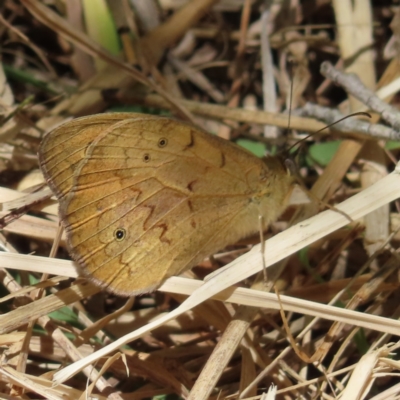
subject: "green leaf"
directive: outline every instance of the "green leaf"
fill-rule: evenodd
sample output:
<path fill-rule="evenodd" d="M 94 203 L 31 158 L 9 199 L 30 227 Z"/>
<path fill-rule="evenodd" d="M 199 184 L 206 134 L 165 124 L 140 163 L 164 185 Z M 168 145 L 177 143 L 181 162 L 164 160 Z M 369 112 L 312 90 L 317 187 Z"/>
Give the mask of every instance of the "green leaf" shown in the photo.
<path fill-rule="evenodd" d="M 19 82 L 26 84 L 30 84 L 40 89 L 48 92 L 51 94 L 60 94 L 62 93 L 58 87 L 56 90 L 55 86 L 48 82 L 43 81 L 35 78 L 31 73 L 12 66 L 11 65 L 3 64 L 4 71 L 7 78 Z"/>
<path fill-rule="evenodd" d="M 171 113 L 169 111 L 161 110 L 154 108 L 145 106 L 137 105 L 124 105 L 120 104 L 122 105 L 115 105 L 107 109 L 107 112 L 122 112 L 141 113 L 153 115 L 165 116 L 166 117 L 171 117 Z"/>
<path fill-rule="evenodd" d="M 121 49 L 118 33 L 111 13 L 105 0 L 83 0 L 83 8 L 85 25 L 88 35 L 99 44 L 113 54 L 118 55 Z M 102 60 L 96 59 L 95 62 L 99 71 L 106 63 Z"/>
<path fill-rule="evenodd" d="M 400 149 L 400 142 L 398 141 L 389 141 L 385 143 L 385 149 L 390 150 L 395 150 Z"/>
<path fill-rule="evenodd" d="M 341 142 L 342 141 L 338 140 L 334 141 L 322 143 L 318 143 L 310 146 L 308 154 L 306 158 L 308 165 L 312 166 L 316 163 L 321 166 L 326 166 L 331 160 L 338 149 Z"/>
<path fill-rule="evenodd" d="M 265 144 L 258 142 L 253 141 L 246 139 L 237 139 L 236 144 L 246 149 L 258 157 L 263 157 L 265 154 L 266 148 Z"/>
<path fill-rule="evenodd" d="M 82 324 L 78 321 L 78 317 L 77 314 L 68 307 L 67 308 L 66 306 L 61 308 L 56 311 L 50 313 L 49 315 L 52 319 L 60 321 L 63 321 L 76 327 L 82 328 Z"/>
<path fill-rule="evenodd" d="M 312 268 L 309 262 L 308 251 L 308 247 L 305 247 L 298 252 L 298 257 L 301 263 L 301 264 L 314 279 L 316 283 L 324 283 L 325 281 L 319 274 L 315 272 L 314 268 Z"/>
<path fill-rule="evenodd" d="M 359 352 L 364 355 L 368 352 L 370 348 L 370 344 L 365 334 L 365 333 L 364 329 L 360 328 L 357 332 L 354 337 L 353 340 L 356 345 Z"/>

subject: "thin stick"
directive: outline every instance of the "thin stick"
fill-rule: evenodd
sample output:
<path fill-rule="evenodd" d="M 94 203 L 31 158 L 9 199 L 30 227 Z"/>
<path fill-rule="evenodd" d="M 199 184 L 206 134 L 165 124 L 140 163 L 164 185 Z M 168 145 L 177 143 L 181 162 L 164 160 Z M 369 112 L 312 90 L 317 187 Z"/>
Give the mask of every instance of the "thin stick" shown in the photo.
<path fill-rule="evenodd" d="M 264 217 L 261 215 L 259 215 L 259 227 L 261 250 L 262 261 L 264 280 L 265 285 L 267 282 L 267 269 L 265 259 L 265 245 L 263 228 L 264 224 Z"/>

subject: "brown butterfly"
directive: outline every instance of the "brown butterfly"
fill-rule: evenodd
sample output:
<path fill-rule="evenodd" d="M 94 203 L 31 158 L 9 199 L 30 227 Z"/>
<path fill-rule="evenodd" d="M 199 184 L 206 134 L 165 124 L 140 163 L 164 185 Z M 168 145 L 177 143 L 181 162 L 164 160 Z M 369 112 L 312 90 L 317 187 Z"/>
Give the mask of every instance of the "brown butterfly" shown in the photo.
<path fill-rule="evenodd" d="M 67 237 L 69 251 L 82 270 L 93 282 L 120 295 L 133 295 L 155 290 L 168 278 L 194 266 L 208 256 L 249 234 L 258 231 L 260 214 L 266 225 L 277 218 L 287 203 L 294 181 L 278 156 L 261 159 L 234 144 L 185 123 L 162 117 L 131 113 L 108 113 L 79 118 L 61 125 L 44 137 L 39 150 L 40 165 L 48 184 L 59 200 L 59 212 Z"/>

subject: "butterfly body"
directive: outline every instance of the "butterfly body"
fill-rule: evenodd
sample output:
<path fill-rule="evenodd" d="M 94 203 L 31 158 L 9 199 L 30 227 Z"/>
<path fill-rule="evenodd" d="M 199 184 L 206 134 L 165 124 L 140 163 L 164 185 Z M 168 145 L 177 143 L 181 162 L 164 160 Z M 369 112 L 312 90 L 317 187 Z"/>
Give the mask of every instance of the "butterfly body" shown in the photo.
<path fill-rule="evenodd" d="M 46 180 L 60 202 L 60 217 L 65 228 L 69 251 L 84 273 L 101 286 L 121 295 L 134 295 L 154 290 L 166 279 L 196 265 L 206 257 L 245 236 L 258 230 L 258 219 L 261 214 L 266 225 L 277 218 L 285 206 L 294 182 L 279 158 L 271 157 L 262 160 L 232 143 L 209 134 L 187 124 L 165 118 L 142 114 L 116 113 L 95 115 L 76 119 L 58 127 L 43 139 L 39 153 L 40 164 Z"/>

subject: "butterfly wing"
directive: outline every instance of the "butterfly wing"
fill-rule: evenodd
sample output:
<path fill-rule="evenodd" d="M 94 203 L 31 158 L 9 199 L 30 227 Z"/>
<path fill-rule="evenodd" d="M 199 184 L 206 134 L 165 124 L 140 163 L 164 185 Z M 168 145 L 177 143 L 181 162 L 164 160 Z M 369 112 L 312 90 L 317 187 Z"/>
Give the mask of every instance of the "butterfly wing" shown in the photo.
<path fill-rule="evenodd" d="M 195 265 L 207 256 L 257 229 L 258 216 L 261 209 L 271 209 L 273 197 L 272 184 L 277 175 L 275 168 L 283 168 L 279 163 L 268 166 L 256 157 L 234 145 L 183 123 L 168 119 L 138 114 L 125 114 L 121 113 L 84 117 L 63 125 L 44 138 L 40 153 L 41 166 L 48 183 L 60 201 L 60 215 L 66 231 L 70 253 L 85 273 L 100 285 L 122 295 L 132 295 L 154 290 L 167 278 Z M 282 185 L 290 187 L 290 182 L 283 179 Z"/>

